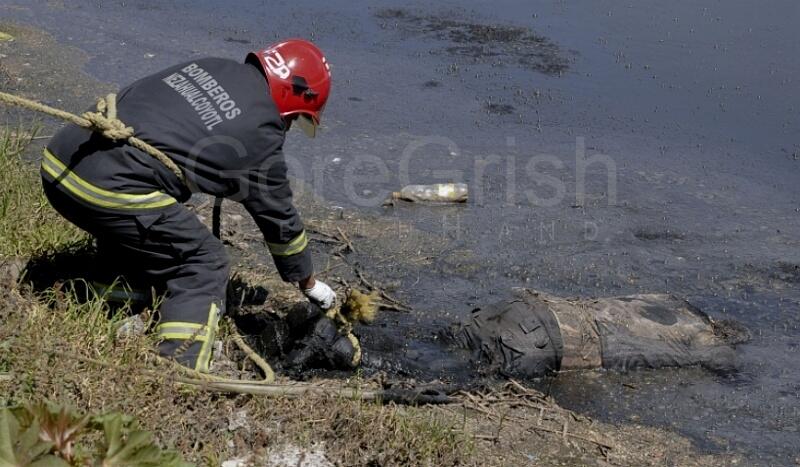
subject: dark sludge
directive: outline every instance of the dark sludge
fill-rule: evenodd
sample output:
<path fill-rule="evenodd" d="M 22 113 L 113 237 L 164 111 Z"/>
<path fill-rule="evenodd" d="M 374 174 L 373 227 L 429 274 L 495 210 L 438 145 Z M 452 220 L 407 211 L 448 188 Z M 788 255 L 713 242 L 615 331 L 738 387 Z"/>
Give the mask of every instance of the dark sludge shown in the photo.
<path fill-rule="evenodd" d="M 454 324 L 441 333 L 439 343 L 426 345 L 408 336 L 394 335 L 389 328 L 365 325 L 360 332 L 364 354 L 361 367 L 371 371 L 385 371 L 396 376 L 409 375 L 424 380 L 441 378 L 465 381 L 488 376 L 503 376 L 526 379 L 575 370 L 606 369 L 618 371 L 699 366 L 715 371 L 730 371 L 736 368 L 735 345 L 749 340 L 749 333 L 741 324 L 728 320 L 717 321 L 686 301 L 669 294 L 644 294 L 607 298 L 563 298 L 527 289 L 518 289 L 513 299 L 475 309 L 463 322 Z M 351 372 L 354 349 L 321 310 L 307 303 L 296 303 L 282 319 L 272 313 L 237 317 L 238 324 L 251 334 L 259 351 L 280 369 L 298 375 L 321 370 Z M 414 352 L 404 348 L 406 339 Z"/>

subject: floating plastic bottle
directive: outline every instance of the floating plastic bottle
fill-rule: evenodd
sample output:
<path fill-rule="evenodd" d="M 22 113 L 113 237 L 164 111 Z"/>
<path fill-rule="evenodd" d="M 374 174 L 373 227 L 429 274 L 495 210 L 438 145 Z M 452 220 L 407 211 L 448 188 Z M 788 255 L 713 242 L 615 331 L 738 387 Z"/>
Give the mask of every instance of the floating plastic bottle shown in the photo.
<path fill-rule="evenodd" d="M 392 193 L 392 198 L 397 199 L 414 202 L 462 203 L 467 201 L 468 197 L 468 186 L 464 183 L 442 183 L 444 184 L 421 185 L 409 185 L 401 189 L 401 191 Z"/>

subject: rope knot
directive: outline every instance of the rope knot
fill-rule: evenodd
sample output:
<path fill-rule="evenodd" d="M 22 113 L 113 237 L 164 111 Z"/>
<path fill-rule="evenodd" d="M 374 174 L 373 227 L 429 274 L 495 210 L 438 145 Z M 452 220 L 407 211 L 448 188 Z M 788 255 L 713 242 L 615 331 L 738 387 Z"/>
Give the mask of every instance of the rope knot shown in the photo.
<path fill-rule="evenodd" d="M 88 111 L 81 115 L 92 124 L 91 129 L 114 141 L 126 140 L 134 135 L 134 129 L 123 122 L 117 118 L 116 101 L 116 95 L 112 93 L 103 98 L 98 99 L 97 108 L 96 112 Z"/>

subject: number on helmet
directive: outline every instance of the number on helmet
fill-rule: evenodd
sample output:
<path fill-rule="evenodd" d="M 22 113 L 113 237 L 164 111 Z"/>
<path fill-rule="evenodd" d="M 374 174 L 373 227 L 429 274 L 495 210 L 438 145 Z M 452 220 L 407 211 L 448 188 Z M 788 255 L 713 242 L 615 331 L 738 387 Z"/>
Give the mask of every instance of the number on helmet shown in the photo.
<path fill-rule="evenodd" d="M 278 76 L 282 79 L 286 79 L 290 76 L 291 72 L 289 68 L 286 64 L 284 59 L 280 53 L 276 51 L 272 51 L 264 54 L 264 58 L 267 65 L 274 74 Z"/>

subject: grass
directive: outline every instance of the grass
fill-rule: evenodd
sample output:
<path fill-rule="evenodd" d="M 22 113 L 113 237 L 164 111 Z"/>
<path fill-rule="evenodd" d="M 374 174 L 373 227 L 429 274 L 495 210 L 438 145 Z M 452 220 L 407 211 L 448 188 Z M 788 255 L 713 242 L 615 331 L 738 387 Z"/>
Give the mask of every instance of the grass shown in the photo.
<path fill-rule="evenodd" d="M 153 362 L 154 340 L 149 335 L 119 339 L 116 335 L 117 326 L 126 316 L 126 310 L 112 311 L 103 299 L 79 296 L 76 288 L 51 284 L 47 289 L 21 284 L 0 269 L 0 408 L 31 406 L 46 401 L 73 408 L 79 413 L 121 412 L 138 419 L 140 428 L 152 432 L 161 448 L 173 448 L 189 461 L 199 465 L 218 465 L 224 460 L 251 454 L 262 460 L 284 446 L 315 447 L 323 449 L 327 458 L 342 465 L 464 465 L 480 463 L 472 459 L 475 445 L 462 416 L 443 411 L 346 400 L 331 396 L 316 396 L 300 399 L 267 398 L 242 395 L 223 395 L 174 384 L 172 371 Z M 52 210 L 42 192 L 36 163 L 28 162 L 34 151 L 25 152 L 33 134 L 4 130 L 0 135 L 0 260 L 22 260 L 40 269 L 57 268 L 55 258 L 73 256 L 92 253 L 85 248 L 87 237 Z M 246 412 L 247 427 L 230 431 L 227 421 L 240 410 Z M 101 449 L 102 437 L 97 437 L 95 447 L 89 442 L 87 449 Z"/>
<path fill-rule="evenodd" d="M 142 428 L 153 432 L 164 448 L 175 448 L 187 459 L 198 464 L 219 465 L 217 461 L 236 457 L 243 452 L 255 452 L 265 456 L 272 450 L 284 445 L 311 446 L 324 445 L 328 457 L 347 465 L 466 465 L 475 446 L 459 417 L 418 408 L 387 406 L 332 397 L 314 397 L 303 399 L 264 398 L 242 395 L 219 395 L 172 384 L 170 371 L 155 376 L 150 372 L 157 368 L 150 357 L 153 343 L 148 336 L 119 340 L 114 336 L 121 314 L 111 315 L 104 300 L 80 301 L 73 293 L 51 290 L 44 296 L 32 296 L 23 291 L 11 291 L 0 299 L 3 306 L 0 312 L 0 340 L 3 344 L 0 365 L 14 379 L 0 383 L 0 406 L 14 406 L 46 400 L 55 401 L 91 413 L 114 411 L 131 415 L 139 421 Z M 228 431 L 228 422 L 233 413 L 244 410 L 247 415 L 248 428 Z"/>
<path fill-rule="evenodd" d="M 81 239 L 84 235 L 81 231 L 60 217 L 50 208 L 42 190 L 38 170 L 22 157 L 37 131 L 16 131 L 6 128 L 0 131 L 0 207 L 0 258 L 32 256 L 54 251 L 62 246 Z"/>

